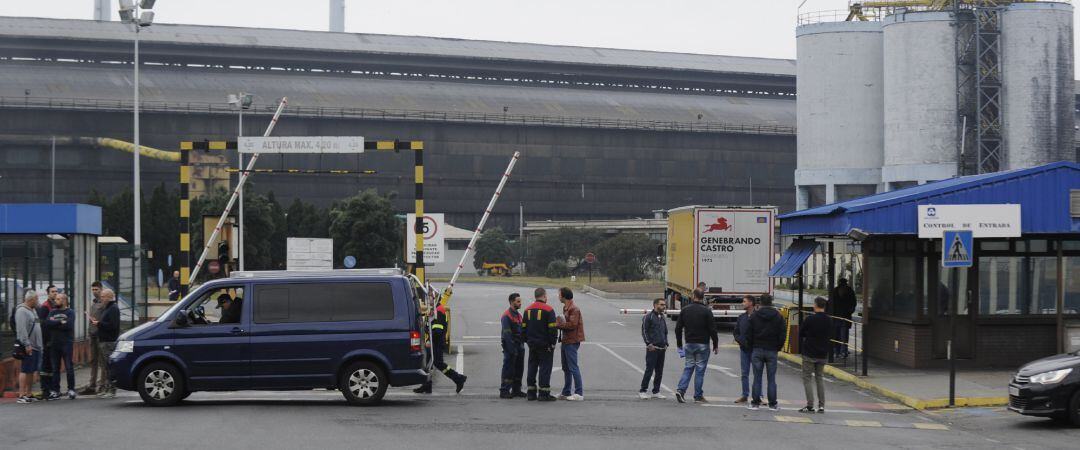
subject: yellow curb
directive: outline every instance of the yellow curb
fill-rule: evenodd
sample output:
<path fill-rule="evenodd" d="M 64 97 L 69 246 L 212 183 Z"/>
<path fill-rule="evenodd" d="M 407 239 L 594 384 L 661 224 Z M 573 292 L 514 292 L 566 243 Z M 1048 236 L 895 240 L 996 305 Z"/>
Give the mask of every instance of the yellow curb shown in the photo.
<path fill-rule="evenodd" d="M 913 423 L 913 425 L 916 429 L 933 430 L 946 430 L 950 429 L 945 425 L 933 423 Z"/>
<path fill-rule="evenodd" d="M 832 366 L 825 365 L 825 373 L 839 380 L 847 382 L 897 401 L 913 409 L 920 410 L 942 408 L 949 407 L 949 398 L 927 399 L 921 399 L 899 393 L 871 382 L 845 371 Z M 978 407 L 999 406 L 1008 405 L 1008 397 L 955 397 L 955 407 Z M 779 351 L 779 356 L 790 362 L 801 365 L 802 360 L 801 356 Z"/>
<path fill-rule="evenodd" d="M 882 423 L 875 421 L 849 420 L 846 420 L 845 422 L 847 426 L 854 427 L 882 427 Z"/>

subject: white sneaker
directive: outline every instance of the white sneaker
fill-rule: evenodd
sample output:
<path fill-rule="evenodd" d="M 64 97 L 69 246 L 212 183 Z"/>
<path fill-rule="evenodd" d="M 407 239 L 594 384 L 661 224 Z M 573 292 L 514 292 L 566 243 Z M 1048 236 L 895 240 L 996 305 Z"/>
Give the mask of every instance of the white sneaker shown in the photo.
<path fill-rule="evenodd" d="M 68 398 L 73 400 L 77 398 L 77 394 L 75 390 L 71 389 L 73 390 L 69 390 L 67 394 Z"/>
<path fill-rule="evenodd" d="M 650 398 L 651 398 L 650 395 L 645 392 L 639 392 L 638 397 L 640 398 L 638 399 L 646 400 Z"/>
<path fill-rule="evenodd" d="M 573 401 L 583 401 L 584 399 L 583 395 L 573 394 L 572 395 L 566 398 L 566 400 Z"/>
<path fill-rule="evenodd" d="M 660 393 L 654 393 L 653 395 L 652 393 L 652 398 L 657 399 L 664 399 L 668 398 L 664 395 Z"/>

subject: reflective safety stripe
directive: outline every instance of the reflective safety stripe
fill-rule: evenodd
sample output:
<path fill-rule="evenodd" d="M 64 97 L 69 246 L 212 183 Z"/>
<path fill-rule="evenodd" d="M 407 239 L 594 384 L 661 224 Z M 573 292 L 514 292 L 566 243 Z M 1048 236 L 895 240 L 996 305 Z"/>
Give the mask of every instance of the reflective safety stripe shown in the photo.
<path fill-rule="evenodd" d="M 542 392 L 550 392 L 550 387 L 541 387 L 538 389 Z"/>
<path fill-rule="evenodd" d="M 548 326 L 549 328 L 553 328 L 557 326 L 557 324 L 555 323 L 549 323 Z"/>
<path fill-rule="evenodd" d="M 434 324 L 433 326 L 432 324 L 432 329 L 445 329 L 445 326 L 440 324 Z"/>

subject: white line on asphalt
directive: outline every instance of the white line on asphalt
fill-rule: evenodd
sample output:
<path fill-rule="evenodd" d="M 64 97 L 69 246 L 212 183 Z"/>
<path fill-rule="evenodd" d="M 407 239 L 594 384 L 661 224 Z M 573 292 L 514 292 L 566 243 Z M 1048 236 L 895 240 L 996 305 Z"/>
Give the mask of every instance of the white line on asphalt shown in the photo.
<path fill-rule="evenodd" d="M 709 364 L 708 367 L 713 370 L 718 371 L 730 377 L 735 378 L 739 378 L 740 376 L 731 371 L 731 369 L 724 367 L 716 365 Z"/>
<path fill-rule="evenodd" d="M 607 323 L 614 324 L 616 324 L 622 327 L 625 327 L 625 324 L 621 322 L 617 321 L 611 321 Z"/>
<path fill-rule="evenodd" d="M 596 344 L 597 346 L 606 351 L 616 358 L 628 365 L 640 374 L 644 375 L 644 370 L 639 367 L 630 361 L 624 358 L 606 346 L 602 344 Z M 674 393 L 674 391 L 665 385 L 661 383 L 661 387 L 666 391 L 670 393 Z"/>
<path fill-rule="evenodd" d="M 844 413 L 867 414 L 875 414 L 881 412 L 858 410 L 848 410 L 828 409 L 828 413 Z M 728 408 L 749 409 L 744 405 L 735 405 L 709 403 L 707 404 L 701 404 L 700 406 L 723 408 Z M 763 407 L 759 410 L 747 410 L 752 412 L 747 412 L 750 414 L 763 412 L 768 413 L 768 410 Z M 783 410 L 798 411 L 794 408 L 780 408 Z M 807 417 L 812 417 L 808 413 Z"/>
<path fill-rule="evenodd" d="M 456 368 L 459 373 L 464 374 L 463 366 L 464 362 L 463 346 L 459 343 L 457 347 L 457 351 L 456 360 L 457 368 Z"/>

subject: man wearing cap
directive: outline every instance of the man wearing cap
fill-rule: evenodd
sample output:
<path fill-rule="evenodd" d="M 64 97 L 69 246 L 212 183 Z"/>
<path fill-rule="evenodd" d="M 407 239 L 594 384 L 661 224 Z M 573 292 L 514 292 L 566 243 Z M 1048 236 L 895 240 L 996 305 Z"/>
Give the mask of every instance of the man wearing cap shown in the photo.
<path fill-rule="evenodd" d="M 240 307 L 231 297 L 228 293 L 218 295 L 216 308 L 221 310 L 221 318 L 219 323 L 224 324 L 236 324 L 240 323 Z"/>

